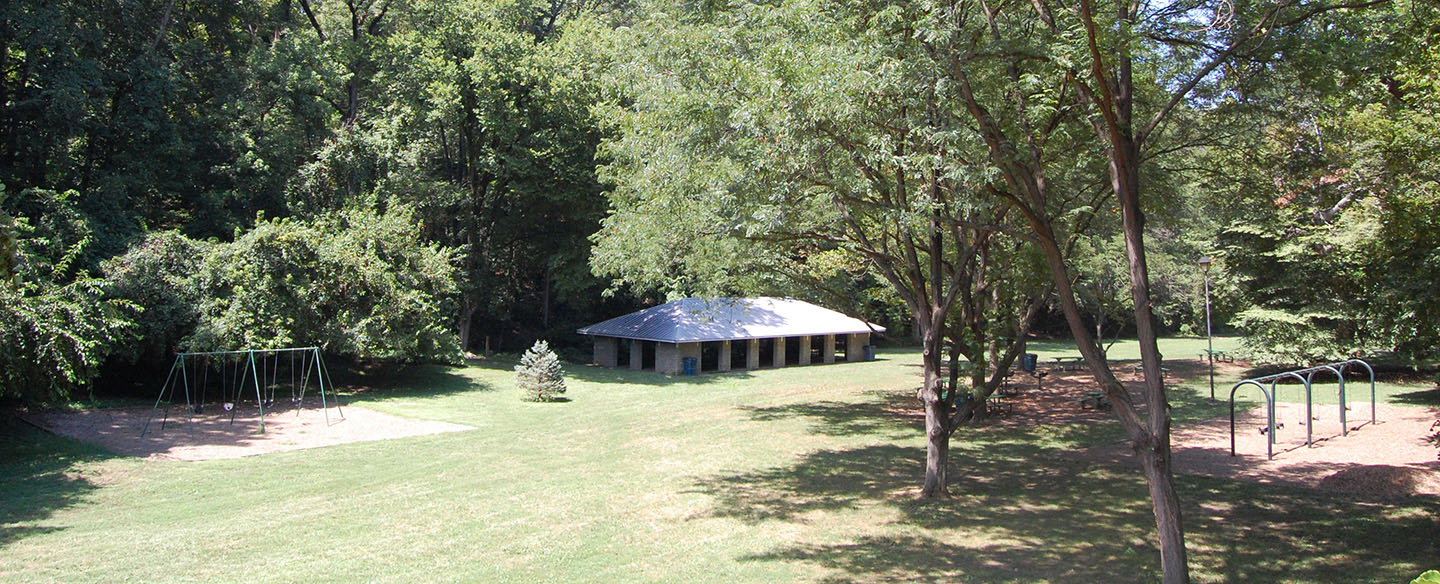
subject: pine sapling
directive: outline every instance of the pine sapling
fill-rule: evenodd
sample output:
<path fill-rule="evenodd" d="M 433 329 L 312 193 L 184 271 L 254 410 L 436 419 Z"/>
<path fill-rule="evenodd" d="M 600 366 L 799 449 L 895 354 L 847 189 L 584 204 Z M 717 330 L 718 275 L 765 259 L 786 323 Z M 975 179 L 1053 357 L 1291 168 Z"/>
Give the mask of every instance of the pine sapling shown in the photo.
<path fill-rule="evenodd" d="M 551 350 L 546 341 L 539 340 L 522 356 L 520 363 L 515 368 L 517 375 L 517 382 L 523 393 L 523 399 L 529 401 L 544 402 L 557 401 L 566 390 L 562 368 L 558 356 Z"/>

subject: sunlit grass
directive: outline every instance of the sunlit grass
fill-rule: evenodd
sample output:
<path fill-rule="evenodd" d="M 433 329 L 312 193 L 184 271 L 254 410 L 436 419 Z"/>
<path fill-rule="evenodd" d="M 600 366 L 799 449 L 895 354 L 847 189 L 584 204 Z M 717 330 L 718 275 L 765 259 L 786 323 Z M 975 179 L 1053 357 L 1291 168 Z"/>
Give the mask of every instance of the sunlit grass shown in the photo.
<path fill-rule="evenodd" d="M 913 394 L 920 374 L 916 352 L 896 349 L 873 362 L 677 378 L 568 365 L 569 403 L 537 404 L 521 401 L 510 362 L 500 357 L 461 368 L 419 367 L 359 379 L 364 388 L 346 403 L 399 415 L 471 425 L 472 431 L 198 463 L 131 460 L 19 427 L 8 427 L 0 444 L 0 581 L 26 582 L 687 581 L 765 582 L 812 581 L 1147 582 L 1155 579 L 1158 566 L 1146 489 L 1136 469 L 1089 465 L 1066 455 L 1075 449 L 1115 437 L 1102 423 L 1093 428 L 962 429 L 954 439 L 951 502 L 917 501 L 924 444 Z M 1193 564 L 1199 581 L 1408 581 L 1439 557 L 1435 500 L 1370 501 L 1211 479 L 1180 478 Z M 1172 381 L 1176 420 L 1205 418 L 1223 407 L 1208 402 L 1208 378 Z M 1188 358 L 1193 338 L 1162 345 L 1165 354 Z M 1429 389 L 1397 384 L 1390 399 Z"/>

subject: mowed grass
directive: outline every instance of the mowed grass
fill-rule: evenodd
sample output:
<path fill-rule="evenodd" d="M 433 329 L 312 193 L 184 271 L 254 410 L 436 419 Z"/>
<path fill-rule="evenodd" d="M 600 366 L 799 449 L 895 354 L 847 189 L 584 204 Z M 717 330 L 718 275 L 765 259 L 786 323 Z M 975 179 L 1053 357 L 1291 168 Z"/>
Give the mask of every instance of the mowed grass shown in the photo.
<path fill-rule="evenodd" d="M 509 361 L 495 360 L 461 368 L 415 367 L 364 380 L 347 402 L 399 415 L 471 425 L 472 431 L 198 463 L 135 460 L 16 426 L 4 428 L 0 444 L 0 582 L 577 582 L 774 582 L 801 581 L 1147 582 L 1159 579 L 1147 489 L 1137 470 L 1076 462 L 1069 452 L 1118 435 L 1112 422 L 1089 428 L 961 429 L 953 445 L 952 501 L 917 501 L 925 447 L 913 393 L 920 380 L 918 353 L 889 351 L 875 362 L 676 378 L 568 365 L 570 402 L 537 405 L 519 401 Z M 1179 477 L 1196 581 L 1407 581 L 1426 568 L 1440 567 L 1440 503 L 1431 498 L 1375 501 L 1243 483 Z M 1208 401 L 1208 379 L 1193 377 L 1173 383 L 1176 420 L 1206 417 L 1224 409 Z M 1427 403 L 1427 386 L 1401 386 L 1387 394 Z M 1184 359 L 1187 352 L 1168 342 L 1161 350 Z"/>

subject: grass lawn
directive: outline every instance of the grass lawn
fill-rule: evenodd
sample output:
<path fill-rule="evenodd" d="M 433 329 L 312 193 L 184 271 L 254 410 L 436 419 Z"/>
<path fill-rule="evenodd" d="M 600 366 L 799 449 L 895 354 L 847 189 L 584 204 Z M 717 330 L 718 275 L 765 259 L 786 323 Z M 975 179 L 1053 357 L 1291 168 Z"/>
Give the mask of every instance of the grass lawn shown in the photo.
<path fill-rule="evenodd" d="M 398 415 L 466 424 L 477 430 L 198 463 L 127 459 L 17 425 L 0 427 L 0 581 L 9 582 L 451 582 L 755 582 L 806 581 L 1147 582 L 1159 579 L 1147 493 L 1138 471 L 1071 461 L 1066 452 L 1119 435 L 1113 422 L 1093 428 L 963 429 L 955 438 L 950 502 L 917 501 L 925 443 L 912 413 L 920 369 L 918 352 L 888 351 L 876 362 L 677 378 L 569 365 L 569 403 L 533 404 L 520 401 L 509 362 L 499 359 L 462 368 L 418 367 L 370 380 L 346 402 Z M 1426 498 L 1378 501 L 1211 479 L 1178 478 L 1196 581 L 1259 582 L 1405 582 L 1440 562 L 1440 501 Z M 1208 378 L 1194 377 L 1175 383 L 1175 418 L 1182 421 L 1216 415 L 1225 407 L 1208 403 Z M 1387 402 L 1434 405 L 1437 396 L 1425 386 L 1387 384 L 1380 393 Z M 1194 338 L 1162 345 L 1171 358 L 1195 359 Z M 1059 343 L 1036 347 L 1045 359 L 1066 349 Z M 1119 360 L 1133 345 L 1122 342 L 1110 354 Z M 1227 392 L 1233 377 L 1216 380 Z"/>

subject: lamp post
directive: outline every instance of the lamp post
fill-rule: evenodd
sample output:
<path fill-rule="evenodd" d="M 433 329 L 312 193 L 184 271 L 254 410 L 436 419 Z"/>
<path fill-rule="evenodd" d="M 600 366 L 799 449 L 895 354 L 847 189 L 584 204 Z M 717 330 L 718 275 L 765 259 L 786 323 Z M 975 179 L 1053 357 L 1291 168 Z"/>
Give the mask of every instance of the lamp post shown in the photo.
<path fill-rule="evenodd" d="M 1213 336 L 1211 323 L 1210 300 L 1209 270 L 1213 261 L 1212 257 L 1204 256 L 1198 261 L 1204 273 L 1205 310 L 1207 334 L 1207 357 L 1209 362 L 1210 396 L 1211 401 L 1215 402 L 1214 363 Z"/>

